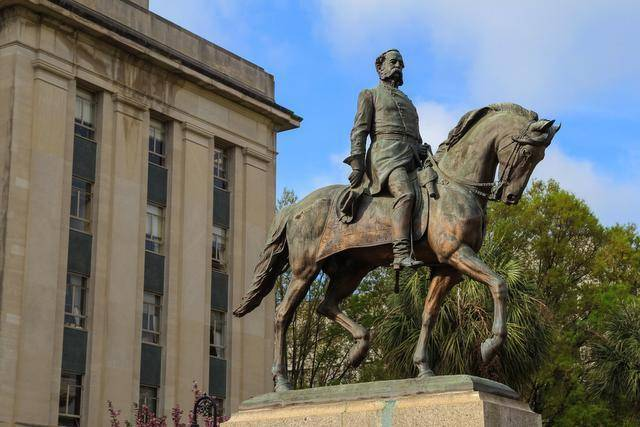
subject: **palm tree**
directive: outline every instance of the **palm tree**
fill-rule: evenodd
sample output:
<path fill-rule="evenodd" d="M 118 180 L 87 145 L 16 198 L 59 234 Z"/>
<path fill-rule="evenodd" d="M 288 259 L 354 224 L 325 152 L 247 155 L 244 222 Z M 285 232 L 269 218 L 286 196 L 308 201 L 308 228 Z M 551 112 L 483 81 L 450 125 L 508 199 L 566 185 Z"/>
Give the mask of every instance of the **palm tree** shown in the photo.
<path fill-rule="evenodd" d="M 535 297 L 535 287 L 525 279 L 523 266 L 519 261 L 503 253 L 498 242 L 488 241 L 481 254 L 486 263 L 505 278 L 509 288 L 508 309 L 508 338 L 504 347 L 496 358 L 487 366 L 481 362 L 480 345 L 483 339 L 490 336 L 493 317 L 492 299 L 486 286 L 467 278 L 454 288 L 444 302 L 429 342 L 430 359 L 435 373 L 440 375 L 465 373 L 491 378 L 523 391 L 532 379 L 534 374 L 541 364 L 549 343 L 549 318 L 544 304 Z M 424 301 L 426 296 L 429 276 L 429 269 L 420 269 L 409 276 L 399 295 L 390 298 L 389 305 L 376 323 L 376 343 L 382 355 L 390 378 L 406 378 L 416 375 L 412 360 L 414 348 L 419 334 Z"/>
<path fill-rule="evenodd" d="M 594 338 L 590 344 L 585 350 L 587 362 L 587 380 L 588 388 L 597 395 L 609 398 L 611 401 L 618 402 L 626 409 L 630 407 L 636 415 L 640 414 L 640 305 L 635 299 L 622 303 L 604 325 L 602 333 L 594 333 Z"/>

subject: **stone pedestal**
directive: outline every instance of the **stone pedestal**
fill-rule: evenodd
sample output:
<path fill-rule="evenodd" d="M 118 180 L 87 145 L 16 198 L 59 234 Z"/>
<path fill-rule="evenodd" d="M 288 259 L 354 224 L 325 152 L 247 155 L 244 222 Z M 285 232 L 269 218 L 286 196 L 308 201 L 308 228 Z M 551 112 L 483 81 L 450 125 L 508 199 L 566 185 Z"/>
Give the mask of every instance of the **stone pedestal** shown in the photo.
<path fill-rule="evenodd" d="M 239 409 L 224 426 L 258 426 L 262 427 L 279 426 L 344 426 L 348 427 L 375 426 L 387 427 L 396 426 L 461 426 L 465 427 L 484 426 L 516 426 L 520 427 L 541 426 L 541 417 L 532 411 L 526 403 L 520 401 L 517 393 L 505 385 L 485 379 L 466 375 L 432 377 L 423 380 L 413 379 L 342 385 L 261 395 L 243 402 Z"/>

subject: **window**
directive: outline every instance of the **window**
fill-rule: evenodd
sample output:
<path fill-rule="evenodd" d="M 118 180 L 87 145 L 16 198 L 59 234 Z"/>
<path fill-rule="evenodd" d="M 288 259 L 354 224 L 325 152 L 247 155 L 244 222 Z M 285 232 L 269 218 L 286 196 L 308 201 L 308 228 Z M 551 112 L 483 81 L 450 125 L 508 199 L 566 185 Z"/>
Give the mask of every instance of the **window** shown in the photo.
<path fill-rule="evenodd" d="M 66 295 L 65 300 L 65 316 L 64 321 L 66 326 L 70 326 L 84 329 L 86 326 L 86 304 L 87 282 L 87 278 L 78 274 L 68 273 L 67 276 Z"/>
<path fill-rule="evenodd" d="M 165 145 L 165 127 L 163 123 L 153 120 L 152 120 L 150 125 L 149 134 L 149 163 L 164 167 L 166 162 Z"/>
<path fill-rule="evenodd" d="M 157 387 L 141 385 L 140 388 L 139 399 L 139 403 L 140 407 L 147 406 L 153 413 L 157 415 L 158 388 Z"/>
<path fill-rule="evenodd" d="M 226 245 L 227 230 L 217 226 L 213 226 L 212 251 L 212 267 L 219 267 L 220 265 L 224 265 L 225 261 Z"/>
<path fill-rule="evenodd" d="M 211 310 L 210 325 L 210 356 L 225 359 L 225 347 L 226 325 L 226 313 L 218 310 Z"/>
<path fill-rule="evenodd" d="M 70 228 L 76 230 L 86 232 L 90 232 L 90 225 L 91 189 L 91 184 L 79 178 L 73 177 L 72 180 L 71 201 L 70 210 Z"/>
<path fill-rule="evenodd" d="M 228 190 L 228 161 L 227 156 L 225 151 L 221 149 L 214 149 L 214 186 L 219 189 Z"/>
<path fill-rule="evenodd" d="M 160 328 L 161 310 L 162 296 L 148 292 L 144 292 L 142 328 L 142 341 L 147 343 L 158 344 L 160 343 Z"/>
<path fill-rule="evenodd" d="M 59 415 L 58 422 L 59 426 L 80 427 L 80 413 L 82 382 L 82 376 L 80 375 L 63 372 L 61 376 L 59 403 Z"/>
<path fill-rule="evenodd" d="M 95 136 L 95 96 L 89 92 L 79 89 L 77 90 L 76 103 L 75 124 L 74 131 L 75 135 L 87 139 L 94 140 Z"/>
<path fill-rule="evenodd" d="M 162 253 L 164 219 L 164 209 L 155 205 L 147 204 L 146 231 L 146 249 L 153 252 Z"/>
<path fill-rule="evenodd" d="M 212 396 L 216 404 L 217 408 L 217 413 L 219 417 L 222 417 L 224 414 L 224 399 L 218 397 Z"/>

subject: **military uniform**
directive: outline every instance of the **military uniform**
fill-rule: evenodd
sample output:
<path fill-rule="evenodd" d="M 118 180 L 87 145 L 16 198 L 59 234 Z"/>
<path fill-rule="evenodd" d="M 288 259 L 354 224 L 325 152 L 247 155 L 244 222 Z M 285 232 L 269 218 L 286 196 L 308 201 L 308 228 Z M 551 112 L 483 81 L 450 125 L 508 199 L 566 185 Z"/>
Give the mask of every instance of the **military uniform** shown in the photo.
<path fill-rule="evenodd" d="M 360 191 L 366 190 L 374 196 L 387 189 L 394 198 L 392 219 L 393 225 L 392 232 L 395 268 L 400 268 L 400 260 L 409 259 L 409 250 L 412 213 L 416 196 L 415 191 L 416 169 L 420 162 L 418 148 L 422 141 L 419 131 L 417 110 L 411 101 L 403 92 L 392 85 L 382 81 L 376 88 L 363 90 L 359 95 L 357 111 L 351 135 L 351 155 L 344 160 L 350 165 L 364 164 L 368 180 L 362 180 Z M 371 146 L 367 153 L 366 146 L 367 135 L 371 137 Z M 418 265 L 416 261 L 410 260 L 409 265 Z"/>
<path fill-rule="evenodd" d="M 344 162 L 350 164 L 352 159 L 359 156 L 365 157 L 367 136 L 371 136 L 372 143 L 366 159 L 366 170 L 370 181 L 368 188 L 371 195 L 376 195 L 383 190 L 392 171 L 401 166 L 409 173 L 414 172 L 419 162 L 417 148 L 422 142 L 419 131 L 417 110 L 408 97 L 400 90 L 387 83 L 381 82 L 378 86 L 372 89 L 365 89 L 359 94 L 357 111 L 351 133 L 351 154 Z"/>

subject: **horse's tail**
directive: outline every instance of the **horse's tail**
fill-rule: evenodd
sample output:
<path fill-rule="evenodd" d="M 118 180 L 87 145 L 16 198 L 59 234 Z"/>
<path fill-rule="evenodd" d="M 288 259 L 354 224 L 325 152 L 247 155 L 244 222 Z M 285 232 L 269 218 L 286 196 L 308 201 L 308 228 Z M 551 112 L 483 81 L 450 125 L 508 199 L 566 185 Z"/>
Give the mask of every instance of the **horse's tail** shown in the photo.
<path fill-rule="evenodd" d="M 242 302 L 233 312 L 234 316 L 241 317 L 250 312 L 260 305 L 262 299 L 268 295 L 274 287 L 277 279 L 279 275 L 286 271 L 289 266 L 288 249 L 286 238 L 286 224 L 292 210 L 288 207 L 281 210 L 276 216 L 270 230 L 269 237 L 258 262 L 254 270 L 254 277 L 253 282 L 248 292 L 243 298 Z"/>

